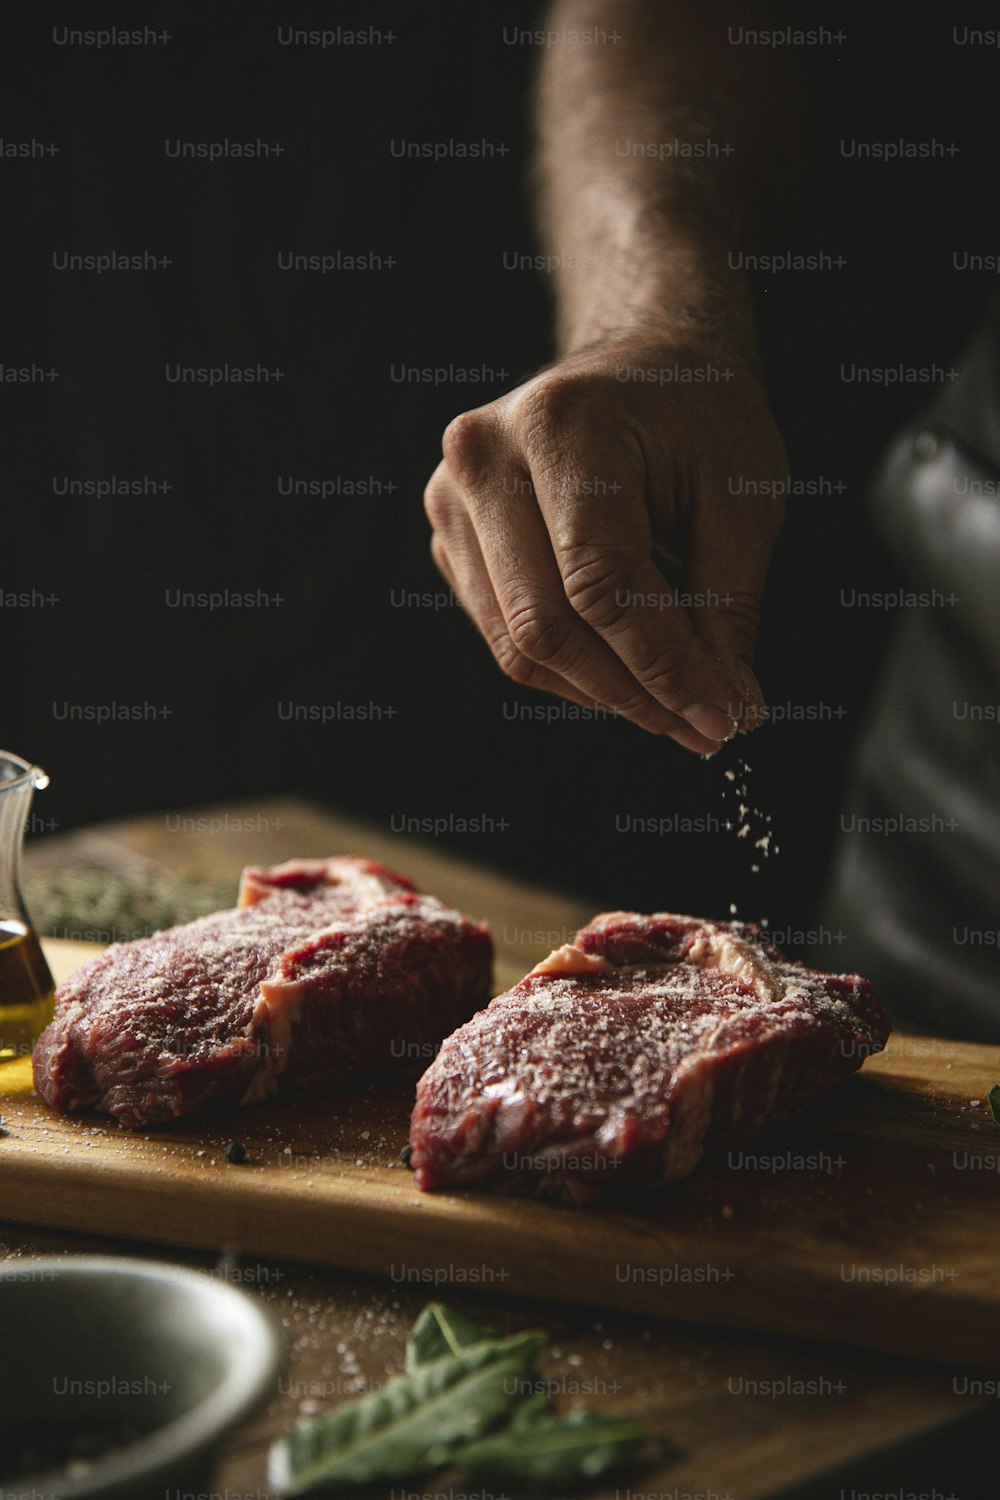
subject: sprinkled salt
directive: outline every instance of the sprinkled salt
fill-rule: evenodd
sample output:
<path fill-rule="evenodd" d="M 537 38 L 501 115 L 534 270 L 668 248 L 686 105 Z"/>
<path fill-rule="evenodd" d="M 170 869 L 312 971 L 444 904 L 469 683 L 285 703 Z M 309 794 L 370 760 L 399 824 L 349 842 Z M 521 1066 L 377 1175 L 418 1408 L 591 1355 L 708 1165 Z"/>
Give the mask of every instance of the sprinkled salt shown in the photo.
<path fill-rule="evenodd" d="M 722 788 L 723 800 L 732 798 L 735 802 L 735 813 L 733 818 L 726 818 L 724 825 L 727 831 L 734 832 L 738 839 L 752 838 L 754 848 L 760 851 L 766 857 L 779 852 L 778 845 L 773 843 L 772 816 L 754 805 L 748 789 L 751 766 L 745 759 L 740 759 L 737 768 L 730 768 L 724 772 L 725 779 L 731 786 Z M 759 873 L 761 866 L 759 862 L 751 864 L 751 873 Z M 731 914 L 735 914 L 735 905 L 730 907 Z"/>

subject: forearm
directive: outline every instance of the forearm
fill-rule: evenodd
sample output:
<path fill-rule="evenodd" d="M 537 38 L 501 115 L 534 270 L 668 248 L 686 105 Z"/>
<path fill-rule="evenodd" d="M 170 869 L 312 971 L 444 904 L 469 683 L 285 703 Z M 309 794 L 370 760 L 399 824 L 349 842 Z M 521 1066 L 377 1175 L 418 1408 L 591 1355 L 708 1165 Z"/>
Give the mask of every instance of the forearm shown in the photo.
<path fill-rule="evenodd" d="M 548 253 L 555 258 L 558 350 L 563 356 L 604 340 L 647 333 L 675 344 L 721 342 L 748 349 L 753 345 L 753 307 L 745 276 L 731 268 L 732 251 L 751 248 L 773 230 L 794 194 L 800 158 L 800 85 L 786 51 L 730 43 L 729 28 L 776 25 L 775 7 L 722 0 L 555 0 L 547 25 L 558 35 L 587 30 L 605 38 L 590 43 L 560 40 L 548 48 L 539 83 L 537 164 L 542 227 Z"/>
<path fill-rule="evenodd" d="M 761 722 L 763 701 L 752 667 L 761 595 L 783 508 L 774 485 L 786 476 L 788 461 L 758 374 L 749 286 L 732 268 L 731 249 L 750 249 L 769 223 L 788 183 L 795 131 L 795 79 L 774 50 L 734 44 L 728 26 L 773 23 L 761 0 L 556 0 L 547 23 L 559 39 L 547 49 L 540 82 L 538 167 L 544 233 L 555 262 L 559 358 L 499 400 L 461 414 L 449 426 L 425 498 L 437 564 L 475 619 L 502 669 L 515 681 L 558 694 L 585 708 L 604 707 L 699 754 L 712 754 L 722 741 Z M 622 379 L 622 361 L 637 367 L 725 365 L 727 385 Z M 671 594 L 653 548 L 680 560 L 680 594 Z M 590 43 L 564 34 L 589 30 L 606 34 Z M 728 482 L 734 474 L 749 482 L 734 496 Z"/>

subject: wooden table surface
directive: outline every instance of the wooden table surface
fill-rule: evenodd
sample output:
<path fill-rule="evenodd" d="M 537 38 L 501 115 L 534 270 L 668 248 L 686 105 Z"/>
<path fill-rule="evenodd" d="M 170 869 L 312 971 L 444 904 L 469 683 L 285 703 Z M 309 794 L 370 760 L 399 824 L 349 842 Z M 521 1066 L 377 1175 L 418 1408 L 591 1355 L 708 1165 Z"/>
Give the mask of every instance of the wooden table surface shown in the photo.
<path fill-rule="evenodd" d="M 198 1267 L 226 1277 L 273 1306 L 286 1331 L 290 1360 L 267 1407 L 228 1442 L 214 1477 L 213 1493 L 265 1497 L 267 1444 L 297 1419 L 379 1384 L 399 1368 L 406 1332 L 423 1304 L 435 1294 L 508 1331 L 535 1325 L 551 1334 L 542 1368 L 558 1405 L 586 1402 L 645 1422 L 667 1445 L 660 1466 L 631 1480 L 634 1488 L 591 1492 L 672 1500 L 754 1500 L 764 1496 L 837 1497 L 853 1489 L 938 1489 L 960 1500 L 996 1495 L 996 1483 L 976 1478 L 994 1427 L 995 1402 L 972 1395 L 953 1369 L 849 1353 L 835 1347 L 724 1333 L 652 1319 L 509 1298 L 497 1302 L 462 1286 L 430 1288 L 267 1261 L 243 1260 L 7 1224 L 0 1228 L 0 1258 L 52 1253 L 128 1253 Z M 424 887 L 475 916 L 486 917 L 521 973 L 593 914 L 578 902 L 513 881 L 424 844 L 406 841 L 296 801 L 284 799 L 139 818 L 38 841 L 28 851 L 29 866 L 97 863 L 116 873 L 167 871 L 233 880 L 246 862 L 266 863 L 293 856 L 363 853 L 397 865 Z M 65 971 L 76 956 L 66 948 L 54 960 Z"/>

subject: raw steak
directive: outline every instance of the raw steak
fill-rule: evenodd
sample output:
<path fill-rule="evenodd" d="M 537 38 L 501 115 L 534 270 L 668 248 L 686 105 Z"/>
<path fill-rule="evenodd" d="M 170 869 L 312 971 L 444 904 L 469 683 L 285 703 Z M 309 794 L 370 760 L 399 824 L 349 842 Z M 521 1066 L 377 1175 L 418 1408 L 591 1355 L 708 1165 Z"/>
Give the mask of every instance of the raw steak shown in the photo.
<path fill-rule="evenodd" d="M 754 924 L 709 922 L 670 914 L 613 913 L 599 916 L 522 980 L 449 1037 L 419 1084 L 410 1137 L 417 1186 L 424 1189 L 487 1187 L 580 1203 L 626 1188 L 671 1182 L 691 1172 L 705 1153 L 732 1147 L 831 1087 L 884 1045 L 892 1024 L 864 978 L 816 973 L 784 957 Z"/>
<path fill-rule="evenodd" d="M 51 1107 L 67 1112 L 93 1107 L 132 1127 L 165 1123 L 215 1107 L 236 1105 L 265 1097 L 278 1089 L 350 1082 L 434 1050 L 438 1041 L 489 999 L 493 947 L 486 928 L 414 889 L 410 881 L 366 859 L 346 858 L 293 862 L 267 870 L 250 867 L 242 876 L 239 907 L 108 949 L 57 991 L 55 1019 L 39 1038 L 34 1051 L 34 1085 Z"/>

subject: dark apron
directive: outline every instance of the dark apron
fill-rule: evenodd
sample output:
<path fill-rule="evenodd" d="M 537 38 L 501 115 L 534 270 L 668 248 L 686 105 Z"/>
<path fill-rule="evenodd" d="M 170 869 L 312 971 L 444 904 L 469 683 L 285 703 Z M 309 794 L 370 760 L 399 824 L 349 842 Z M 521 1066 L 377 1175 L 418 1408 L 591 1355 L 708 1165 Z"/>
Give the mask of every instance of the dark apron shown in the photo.
<path fill-rule="evenodd" d="M 922 413 L 887 449 L 872 483 L 872 506 L 877 522 L 904 574 L 903 592 L 917 599 L 902 610 L 854 761 L 822 920 L 844 945 L 822 954 L 823 962 L 842 967 L 845 959 L 872 979 L 901 1026 L 978 1040 L 1000 1041 L 1000 300 L 958 364 L 958 379 L 945 383 Z"/>

